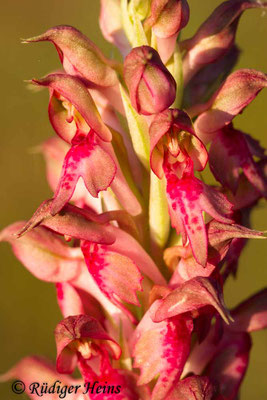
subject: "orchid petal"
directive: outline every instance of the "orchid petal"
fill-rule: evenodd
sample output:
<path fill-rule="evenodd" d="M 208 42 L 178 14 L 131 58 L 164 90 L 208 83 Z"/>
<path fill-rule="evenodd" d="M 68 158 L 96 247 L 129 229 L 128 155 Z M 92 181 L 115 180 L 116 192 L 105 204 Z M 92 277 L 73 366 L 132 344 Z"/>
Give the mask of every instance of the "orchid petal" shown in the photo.
<path fill-rule="evenodd" d="M 179 382 L 169 395 L 164 400 L 213 400 L 216 390 L 211 382 L 208 377 L 204 376 L 191 376 L 186 378 Z"/>
<path fill-rule="evenodd" d="M 68 144 L 64 142 L 58 137 L 51 137 L 42 144 L 41 147 L 46 163 L 46 173 L 48 182 L 53 192 L 56 192 L 57 187 L 59 182 L 62 170 L 62 166 L 65 157 L 70 148 Z M 72 196 L 72 201 L 77 205 L 84 205 L 88 206 L 92 209 L 97 212 L 101 212 L 102 210 L 100 197 L 96 198 L 90 195 L 84 184 L 80 178 L 77 183 L 74 192 Z"/>
<path fill-rule="evenodd" d="M 216 63 L 209 64 L 204 67 L 189 81 L 185 88 L 184 93 L 184 97 L 183 99 L 185 108 L 189 110 L 189 115 L 191 112 L 191 108 L 199 105 L 197 104 L 202 104 L 210 99 L 210 98 L 219 87 L 229 74 L 237 62 L 240 54 L 240 50 L 237 46 L 233 45 L 227 52 L 224 56 L 215 62 Z"/>
<path fill-rule="evenodd" d="M 136 305 L 140 305 L 135 291 L 142 291 L 141 283 L 142 277 L 137 267 L 129 258 L 110 250 L 109 247 L 95 244 L 88 242 L 84 242 L 82 245 L 82 249 L 89 272 L 93 277 L 101 289 L 111 301 L 118 305 L 118 298 L 122 301 Z"/>
<path fill-rule="evenodd" d="M 263 289 L 263 290 L 257 293 L 253 296 L 243 302 L 233 309 L 231 313 L 234 319 L 234 323 L 230 325 L 230 329 L 235 331 L 244 332 L 251 332 L 267 328 L 267 289 Z"/>
<path fill-rule="evenodd" d="M 50 96 L 48 110 L 49 119 L 52 126 L 55 131 L 59 137 L 70 144 L 72 139 L 75 135 L 77 128 L 74 120 L 70 120 L 68 111 L 63 105 L 61 100 L 57 98 L 55 94 L 55 90 L 51 89 L 50 92 Z"/>
<path fill-rule="evenodd" d="M 212 134 L 230 123 L 236 115 L 238 115 L 257 95 L 263 88 L 267 86 L 267 77 L 264 73 L 250 69 L 241 69 L 232 73 L 224 82 L 208 103 L 212 106 L 209 110 L 202 113 L 197 119 L 195 123 L 195 129 L 200 138 L 202 134 Z"/>
<path fill-rule="evenodd" d="M 73 145 L 65 157 L 60 180 L 57 188 L 51 208 L 51 213 L 54 214 L 58 213 L 71 198 L 74 192 L 77 182 L 81 176 L 87 189 L 93 197 L 98 197 L 98 193 L 103 190 L 105 190 L 111 185 L 116 173 L 116 166 L 113 160 L 108 153 L 103 150 L 99 142 L 93 133 L 89 133 L 92 137 L 83 140 L 79 143 Z"/>
<path fill-rule="evenodd" d="M 168 109 L 156 115 L 150 126 L 149 132 L 150 138 L 150 161 L 151 167 L 155 174 L 161 179 L 163 175 L 163 146 L 161 142 L 168 135 L 172 141 L 177 142 L 178 150 L 188 155 L 194 163 L 195 170 L 200 170 L 204 169 L 208 158 L 207 152 L 204 146 L 196 135 L 190 118 L 187 113 L 178 109 Z M 171 145 L 172 144 L 167 145 L 170 152 Z M 176 158 L 178 154 L 171 154 Z"/>
<path fill-rule="evenodd" d="M 14 235 L 24 226 L 25 222 L 17 222 L 4 229 L 1 233 L 0 240 L 4 241 L 8 241 L 11 245 L 16 256 L 25 267 L 35 276 L 39 279 L 50 282 L 65 282 L 76 278 L 80 271 L 82 260 L 81 254 L 77 254 L 76 249 L 68 246 L 56 235 L 45 228 L 40 226 L 29 232 L 19 239 Z"/>
<path fill-rule="evenodd" d="M 179 180 L 172 172 L 166 170 L 167 186 L 167 197 L 169 204 L 169 210 L 171 218 L 172 226 L 176 228 L 177 233 L 182 233 L 185 245 L 186 233 L 189 239 L 193 253 L 198 263 L 205 266 L 207 262 L 207 236 L 204 222 L 202 212 L 204 210 L 216 219 L 221 222 L 229 223 L 234 222 L 229 217 L 231 213 L 232 207 L 231 203 L 227 200 L 225 196 L 194 177 L 187 177 Z"/>
<path fill-rule="evenodd" d="M 115 241 L 115 237 L 110 230 L 111 227 L 92 222 L 86 211 L 69 204 L 65 206 L 62 211 L 54 216 L 51 213 L 51 205 L 54 199 L 49 199 L 42 203 L 24 227 L 18 232 L 17 236 L 20 237 L 34 228 L 38 225 L 41 224 L 46 227 L 57 233 L 71 237 L 90 241 L 98 243 L 103 243 L 110 244 Z"/>
<path fill-rule="evenodd" d="M 158 400 L 163 399 L 172 388 L 177 384 L 187 357 L 190 350 L 191 334 L 193 328 L 192 319 L 185 317 L 173 318 L 159 323 L 155 323 L 151 320 L 150 313 L 154 311 L 158 301 L 156 301 L 151 307 L 150 311 L 147 312 L 136 329 L 134 339 L 134 346 L 133 355 L 135 359 L 134 367 L 141 369 L 141 374 L 138 383 L 140 385 L 150 383 L 159 373 L 160 375 L 152 393 L 152 400 Z"/>
<path fill-rule="evenodd" d="M 111 232 L 116 238 L 115 242 L 109 246 L 110 250 L 120 254 L 127 257 L 132 260 L 140 270 L 144 276 L 145 275 L 156 284 L 161 284 L 163 285 L 167 283 L 156 265 L 149 255 L 137 241 L 131 236 L 127 233 L 122 230 L 117 228 L 114 226 L 110 226 Z"/>
<path fill-rule="evenodd" d="M 218 249 L 219 246 L 225 242 L 230 240 L 234 238 L 261 239 L 265 239 L 266 237 L 263 232 L 252 230 L 243 226 L 236 224 L 231 224 L 231 225 L 219 222 L 215 220 L 211 220 L 207 225 L 207 229 L 209 240 L 209 245 L 213 248 Z"/>
<path fill-rule="evenodd" d="M 32 83 L 38 85 L 47 87 L 51 90 L 57 92 L 70 102 L 81 115 L 90 128 L 92 128 L 103 141 L 111 141 L 112 137 L 110 130 L 107 127 L 102 121 L 94 102 L 88 90 L 81 80 L 70 75 L 62 74 L 51 74 L 39 80 L 33 78 Z M 61 114 L 57 115 L 60 110 L 56 110 L 53 102 L 53 109 L 51 109 L 52 103 L 49 107 L 50 113 L 50 117 L 57 133 L 59 133 L 61 137 L 61 131 L 60 127 L 63 122 Z M 66 124 L 69 124 L 66 119 Z"/>
<path fill-rule="evenodd" d="M 70 316 L 66 318 L 58 324 L 55 330 L 55 337 L 57 349 L 57 370 L 61 373 L 72 373 L 77 362 L 77 354 L 70 345 L 76 340 L 84 339 L 99 340 L 103 341 L 103 346 L 109 350 L 113 358 L 117 359 L 120 357 L 121 351 L 119 346 L 105 331 L 99 322 L 94 318 L 84 315 L 79 315 L 75 316 Z"/>
<path fill-rule="evenodd" d="M 232 319 L 229 312 L 225 306 L 221 289 L 217 282 L 209 278 L 196 277 L 182 284 L 181 286 L 174 290 L 161 301 L 153 317 L 153 321 L 158 322 L 165 320 L 166 318 L 170 318 L 190 311 L 196 310 L 207 305 L 212 305 L 218 312 L 227 324 Z"/>
<path fill-rule="evenodd" d="M 104 320 L 103 313 L 99 304 L 95 299 L 95 298 L 88 293 L 75 287 L 70 283 L 66 282 L 56 283 L 57 297 L 58 303 L 64 318 L 65 318 L 71 315 L 75 315 L 86 314 L 91 316 L 99 320 L 99 321 Z"/>
<path fill-rule="evenodd" d="M 33 390 L 31 385 L 35 382 L 36 383 L 47 382 L 48 387 L 55 384 L 55 390 L 65 385 L 69 387 L 77 385 L 77 391 L 73 392 L 71 398 L 74 400 L 86 400 L 86 396 L 82 394 L 84 390 L 82 381 L 74 379 L 71 376 L 61 375 L 57 373 L 56 369 L 52 363 L 44 358 L 33 356 L 29 357 L 25 357 L 20 361 L 6 373 L 0 376 L 0 382 L 4 382 L 16 378 L 20 379 L 25 384 L 25 393 L 33 400 L 38 400 L 40 397 L 40 388 L 37 388 L 37 391 Z M 55 400 L 59 397 L 56 391 L 54 394 L 46 393 L 42 393 L 42 399 Z"/>
<path fill-rule="evenodd" d="M 219 5 L 204 23 L 200 27 L 197 32 L 192 38 L 185 41 L 183 45 L 188 51 L 184 60 L 184 74 L 185 80 L 187 83 L 201 67 L 214 62 L 223 57 L 234 42 L 239 19 L 242 13 L 246 10 L 252 8 L 266 8 L 267 4 L 254 0 L 229 0 L 231 1 L 226 1 Z"/>
<path fill-rule="evenodd" d="M 115 72 L 110 65 L 111 62 L 106 58 L 98 47 L 88 38 L 76 29 L 70 26 L 62 25 L 50 29 L 43 34 L 23 41 L 23 43 L 29 43 L 43 41 L 49 41 L 54 44 L 58 52 L 61 61 L 66 72 L 72 75 L 76 75 L 96 84 L 102 86 L 114 86 L 117 82 L 117 77 Z"/>
<path fill-rule="evenodd" d="M 217 180 L 221 182 L 221 184 L 230 188 L 234 192 L 236 191 L 238 186 L 239 170 L 242 168 L 249 181 L 267 198 L 267 183 L 262 176 L 254 160 L 249 148 L 246 136 L 240 131 L 233 129 L 231 126 L 220 131 L 217 133 L 211 144 L 209 155 L 210 167 Z M 228 159 L 228 169 L 225 168 L 225 159 Z"/>
<path fill-rule="evenodd" d="M 126 36 L 123 30 L 121 13 L 120 6 L 120 0 L 101 0 L 101 7 L 99 21 L 100 27 L 103 35 L 106 40 L 115 45 L 119 48 L 123 56 L 129 53 L 130 49 L 130 46 Z"/>
<path fill-rule="evenodd" d="M 219 351 L 217 352 L 207 368 L 206 373 L 212 381 L 218 384 L 220 394 L 228 400 L 235 400 L 241 383 L 247 370 L 251 345 L 251 341 L 248 334 L 239 334 L 230 335 L 224 339 L 219 347 Z"/>

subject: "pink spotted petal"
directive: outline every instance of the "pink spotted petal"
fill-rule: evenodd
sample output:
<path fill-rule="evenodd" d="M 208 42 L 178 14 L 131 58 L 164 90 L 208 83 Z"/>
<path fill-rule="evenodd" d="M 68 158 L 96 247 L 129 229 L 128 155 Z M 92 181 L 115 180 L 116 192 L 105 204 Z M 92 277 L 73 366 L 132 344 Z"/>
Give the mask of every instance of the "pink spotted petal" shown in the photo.
<path fill-rule="evenodd" d="M 75 279 L 70 282 L 76 289 L 82 301 L 85 310 L 89 310 L 91 306 L 88 304 L 88 300 L 92 297 L 101 305 L 101 309 L 105 310 L 107 315 L 111 318 L 114 323 L 119 324 L 121 320 L 125 320 L 130 323 L 128 317 L 124 316 L 122 311 L 109 300 L 106 295 L 102 292 L 92 276 L 88 273 L 88 269 L 84 261 L 80 273 Z M 96 316 L 94 313 L 87 313 L 96 318 L 102 323 L 103 321 L 103 315 Z M 94 312 L 98 312 L 96 308 Z M 113 334 L 114 336 L 116 331 L 114 331 Z"/>
<path fill-rule="evenodd" d="M 102 121 L 100 115 L 90 94 L 86 87 L 81 80 L 70 75 L 62 74 L 51 74 L 39 80 L 35 79 L 31 80 L 34 84 L 47 87 L 52 91 L 52 97 L 55 90 L 58 93 L 71 103 L 81 115 L 90 128 L 92 128 L 103 141 L 111 141 L 112 137 L 111 133 L 107 126 Z M 61 132 L 61 125 L 64 123 L 62 114 L 58 115 L 60 110 L 56 109 L 54 103 L 51 103 L 51 98 L 50 101 L 49 112 L 52 124 L 55 128 L 56 132 Z M 63 133 L 64 140 L 70 134 L 65 132 L 70 130 L 69 123 L 66 119 L 67 126 L 63 128 L 64 135 Z"/>
<path fill-rule="evenodd" d="M 110 387 L 110 389 L 104 392 L 103 390 L 99 393 L 97 393 L 96 387 L 93 393 L 90 393 L 90 400 L 114 400 L 114 398 L 118 400 L 150 400 L 150 396 L 149 389 L 143 386 L 137 386 L 137 376 L 133 372 L 121 369 L 117 369 L 113 368 L 109 365 L 106 365 L 103 371 L 100 371 L 100 374 L 96 374 L 88 365 L 85 360 L 79 360 L 79 368 L 83 377 L 85 382 L 90 384 L 92 386 L 93 382 L 97 382 L 98 385 L 104 387 Z"/>
<path fill-rule="evenodd" d="M 88 269 L 100 288 L 106 295 L 107 297 L 117 305 L 121 300 L 131 304 L 140 305 L 136 293 L 136 292 L 142 290 L 141 283 L 142 277 L 136 265 L 127 257 L 110 250 L 108 246 L 103 246 L 87 242 L 83 242 L 82 249 Z"/>
<path fill-rule="evenodd" d="M 222 290 L 219 284 L 214 280 L 210 278 L 197 277 L 182 284 L 181 286 L 174 290 L 162 300 L 161 300 L 157 310 L 155 312 L 153 319 L 156 323 L 172 317 L 191 311 L 196 310 L 202 307 L 209 305 L 213 306 L 228 324 L 231 319 L 230 312 L 226 309 L 223 298 Z"/>
<path fill-rule="evenodd" d="M 60 180 L 55 194 L 51 209 L 52 214 L 58 213 L 71 198 L 73 194 L 80 176 L 82 178 L 87 189 L 93 197 L 98 197 L 98 193 L 103 190 L 105 190 L 111 185 L 116 173 L 116 166 L 113 160 L 101 147 L 97 138 L 92 136 L 92 137 L 83 140 L 79 143 L 73 145 L 65 157 Z M 94 135 L 92 132 L 88 135 Z"/>
<path fill-rule="evenodd" d="M 147 384 L 159 375 L 157 382 L 153 390 L 151 399 L 156 400 L 163 399 L 175 386 L 178 382 L 190 350 L 191 335 L 193 326 L 191 318 L 185 317 L 175 317 L 159 323 L 154 323 L 151 318 L 150 313 L 153 313 L 158 303 L 158 299 L 151 307 L 149 311 L 145 314 L 135 331 L 133 342 L 134 367 L 141 369 L 141 374 L 138 383 L 140 385 Z"/>
<path fill-rule="evenodd" d="M 66 72 L 71 75 L 76 75 L 89 81 L 101 86 L 114 86 L 117 82 L 117 75 L 110 65 L 110 61 L 106 58 L 98 47 L 88 38 L 78 30 L 70 26 L 61 25 L 50 29 L 42 35 L 24 40 L 24 43 L 28 43 L 44 41 L 49 41 L 54 44 L 59 55 L 61 61 Z"/>
<path fill-rule="evenodd" d="M 229 218 L 232 210 L 232 204 L 228 201 L 224 195 L 220 193 L 215 189 L 205 184 L 193 176 L 184 177 L 183 179 L 178 179 L 176 175 L 169 169 L 165 167 L 165 172 L 167 180 L 167 197 L 172 226 L 176 228 L 177 233 L 182 233 L 185 245 L 186 234 L 188 236 L 194 256 L 199 264 L 205 266 L 207 262 L 207 246 L 208 246 L 206 230 L 202 214 L 202 211 L 205 211 L 218 221 L 229 223 L 234 222 Z"/>
<path fill-rule="evenodd" d="M 198 376 L 194 375 L 184 379 L 180 381 L 177 385 L 165 399 L 166 400 L 214 400 L 214 396 L 216 392 L 216 389 L 207 376 Z"/>
<path fill-rule="evenodd" d="M 166 177 L 167 179 L 167 197 L 172 225 L 177 231 L 177 233 L 182 233 L 184 245 L 186 241 L 186 237 L 188 237 L 191 245 L 192 250 L 196 259 L 200 264 L 205 266 L 207 262 L 207 237 L 202 212 L 203 208 L 199 205 L 200 196 L 203 190 L 203 184 L 195 178 L 178 179 L 173 173 L 167 173 Z"/>
<path fill-rule="evenodd" d="M 106 332 L 101 325 L 96 319 L 86 315 L 79 315 L 75 316 L 70 316 L 61 321 L 57 326 L 55 330 L 55 337 L 57 349 L 57 370 L 61 373 L 72 373 L 74 369 L 78 359 L 77 353 L 74 350 L 70 345 L 74 341 L 82 339 L 95 340 L 100 340 L 105 348 L 110 351 L 113 358 L 117 359 L 120 357 L 121 351 L 119 346 Z"/>
<path fill-rule="evenodd" d="M 45 159 L 46 163 L 46 174 L 48 182 L 53 192 L 56 192 L 57 187 L 60 179 L 62 168 L 63 162 L 66 155 L 70 148 L 70 146 L 57 137 L 52 137 L 47 140 L 41 145 L 41 149 Z M 95 198 L 89 193 L 84 184 L 80 178 L 77 183 L 75 190 L 72 196 L 72 200 L 76 205 L 81 206 L 85 205 L 97 212 L 101 212 L 102 211 L 100 198 Z"/>

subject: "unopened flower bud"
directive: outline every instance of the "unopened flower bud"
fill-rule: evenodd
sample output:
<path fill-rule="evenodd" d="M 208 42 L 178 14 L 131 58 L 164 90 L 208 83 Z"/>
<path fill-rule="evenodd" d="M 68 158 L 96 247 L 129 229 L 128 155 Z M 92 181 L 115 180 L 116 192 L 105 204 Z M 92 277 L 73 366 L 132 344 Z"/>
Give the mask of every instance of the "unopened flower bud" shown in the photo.
<path fill-rule="evenodd" d="M 197 72 L 203 67 L 218 60 L 224 56 L 234 44 L 237 29 L 240 17 L 245 10 L 256 8 L 266 8 L 267 4 L 257 0 L 239 0 L 237 1 L 226 1 L 219 5 L 204 23 L 200 27 L 194 36 L 181 44 L 187 50 L 188 50 L 183 60 L 183 71 L 184 83 L 188 83 Z"/>
<path fill-rule="evenodd" d="M 181 29 L 187 25 L 189 18 L 189 8 L 188 4 L 186 0 L 152 0 L 151 5 L 151 14 L 146 21 L 146 26 L 151 26 L 156 36 L 162 38 L 168 38 L 176 34 L 178 34 Z"/>
<path fill-rule="evenodd" d="M 125 81 L 130 93 L 130 98 L 133 106 L 139 114 L 149 115 L 161 112 L 169 107 L 174 102 L 176 94 L 176 84 L 174 79 L 162 62 L 157 52 L 152 48 L 148 46 L 135 47 L 126 58 L 124 65 L 124 75 Z"/>

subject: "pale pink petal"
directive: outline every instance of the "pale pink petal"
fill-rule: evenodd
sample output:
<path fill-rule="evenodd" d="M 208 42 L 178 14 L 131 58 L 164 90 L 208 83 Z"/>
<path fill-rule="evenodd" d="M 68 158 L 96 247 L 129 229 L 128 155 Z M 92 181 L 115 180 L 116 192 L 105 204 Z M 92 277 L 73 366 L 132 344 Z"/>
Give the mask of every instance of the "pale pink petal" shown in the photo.
<path fill-rule="evenodd" d="M 25 267 L 35 276 L 39 279 L 50 282 L 65 282 L 74 279 L 80 274 L 81 264 L 83 262 L 82 255 L 74 248 L 72 248 L 67 245 L 56 235 L 45 228 L 40 226 L 29 232 L 22 237 L 18 239 L 15 234 L 26 224 L 23 222 L 18 222 L 4 229 L 1 233 L 0 240 L 7 241 L 11 244 L 13 251 L 16 256 Z"/>

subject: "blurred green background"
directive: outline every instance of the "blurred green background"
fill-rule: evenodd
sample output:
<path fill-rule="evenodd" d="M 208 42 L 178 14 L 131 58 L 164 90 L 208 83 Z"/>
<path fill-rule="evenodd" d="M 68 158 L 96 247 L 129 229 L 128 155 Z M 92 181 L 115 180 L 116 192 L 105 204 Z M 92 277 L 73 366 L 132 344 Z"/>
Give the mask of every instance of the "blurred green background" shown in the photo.
<path fill-rule="evenodd" d="M 31 153 L 32 148 L 54 133 L 48 122 L 47 111 L 48 92 L 34 93 L 28 90 L 22 80 L 42 76 L 60 66 L 54 46 L 47 43 L 24 45 L 20 44 L 20 38 L 30 37 L 41 33 L 50 27 L 59 24 L 70 24 L 81 30 L 111 57 L 113 51 L 111 46 L 105 43 L 98 27 L 99 0 L 56 1 L 14 0 L 1 3 L 0 39 L 1 43 L 1 143 L 0 152 L 1 196 L 1 228 L 15 221 L 29 218 L 38 205 L 51 194 L 45 179 L 44 163 L 40 155 Z M 0 294 L 1 320 L 0 341 L 1 345 L 0 372 L 4 372 L 24 356 L 37 353 L 55 359 L 55 348 L 53 334 L 54 327 L 61 318 L 56 301 L 54 285 L 38 281 L 16 260 L 8 244 L 1 244 L 1 279 Z M 265 243 L 261 241 L 251 241 L 243 253 L 237 281 L 229 280 L 225 294 L 227 306 L 232 306 L 266 285 L 267 279 L 267 256 Z M 259 10 L 249 10 L 242 17 L 237 36 L 237 42 L 243 50 L 238 66 L 258 69 L 267 72 L 267 17 Z M 253 334 L 253 347 L 251 355 L 251 363 L 241 393 L 241 400 L 267 399 L 267 331 Z M 267 91 L 264 92 L 249 107 L 242 116 L 237 117 L 238 126 L 261 141 L 267 147 Z M 190 22 L 182 37 L 188 37 L 221 1 L 211 0 L 189 0 L 191 11 Z M 266 210 L 261 202 L 253 214 L 253 228 L 266 229 Z M 10 391 L 10 383 L 0 385 L 1 400 L 12 400 L 18 397 Z"/>

